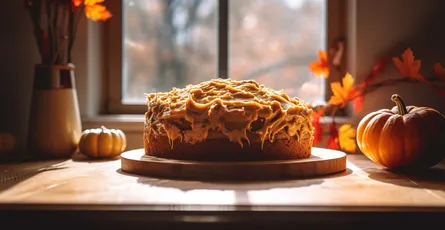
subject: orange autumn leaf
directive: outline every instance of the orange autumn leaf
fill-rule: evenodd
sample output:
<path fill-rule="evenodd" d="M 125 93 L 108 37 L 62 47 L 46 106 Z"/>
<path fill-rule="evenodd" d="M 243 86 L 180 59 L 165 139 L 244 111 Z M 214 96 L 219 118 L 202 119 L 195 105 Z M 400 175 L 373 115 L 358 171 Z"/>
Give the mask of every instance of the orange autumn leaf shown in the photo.
<path fill-rule="evenodd" d="M 83 0 L 72 0 L 73 5 L 76 7 L 80 6 L 83 2 Z"/>
<path fill-rule="evenodd" d="M 434 73 L 443 81 L 445 81 L 445 70 L 441 65 L 440 63 L 436 63 L 434 66 Z"/>
<path fill-rule="evenodd" d="M 107 10 L 105 6 L 98 4 L 91 5 L 87 5 L 86 0 L 85 3 L 85 13 L 87 17 L 88 18 L 94 21 L 102 20 L 106 20 L 112 16 L 110 12 Z"/>
<path fill-rule="evenodd" d="M 312 73 L 317 76 L 322 76 L 326 78 L 329 76 L 329 67 L 328 58 L 326 52 L 320 50 L 318 53 L 319 61 L 315 61 L 309 64 L 309 68 Z"/>
<path fill-rule="evenodd" d="M 355 129 L 349 124 L 343 124 L 338 130 L 338 142 L 341 149 L 350 152 L 355 152 L 356 150 L 356 141 L 355 143 L 356 137 L 356 129 Z"/>
<path fill-rule="evenodd" d="M 401 59 L 397 57 L 393 57 L 393 61 L 396 66 L 398 69 L 401 76 L 408 77 L 414 79 L 414 80 L 423 81 L 425 80 L 421 74 L 419 72 L 421 65 L 421 61 L 419 60 L 415 60 L 413 53 L 409 47 L 408 49 L 406 49 L 402 55 L 402 59 Z"/>
<path fill-rule="evenodd" d="M 87 5 L 88 5 L 92 6 L 103 2 L 106 0 L 84 0 L 84 4 Z"/>
<path fill-rule="evenodd" d="M 344 107 L 348 102 L 350 100 L 357 96 L 359 94 L 359 90 L 358 90 L 353 86 L 354 80 L 352 76 L 348 73 L 347 72 L 344 78 L 343 76 L 342 83 L 338 82 L 331 83 L 331 87 L 333 94 L 334 95 L 330 97 L 329 103 L 335 105 L 341 105 L 341 107 Z"/>

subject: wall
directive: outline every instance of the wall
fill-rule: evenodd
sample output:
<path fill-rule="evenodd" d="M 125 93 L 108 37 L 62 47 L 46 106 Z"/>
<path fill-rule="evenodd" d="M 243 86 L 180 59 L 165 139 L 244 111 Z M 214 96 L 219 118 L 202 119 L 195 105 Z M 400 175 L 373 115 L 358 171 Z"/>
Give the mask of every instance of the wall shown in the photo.
<path fill-rule="evenodd" d="M 383 56 L 394 57 L 400 56 L 406 47 L 410 47 L 413 51 L 416 58 L 421 59 L 422 63 L 421 73 L 427 78 L 432 77 L 432 69 L 434 62 L 440 62 L 445 65 L 445 16 L 445 1 L 439 0 L 361 0 L 355 2 L 356 8 L 355 34 L 356 38 L 354 46 L 355 56 L 355 76 L 360 80 L 372 67 L 375 61 Z M 404 84 L 380 89 L 367 96 L 363 110 L 355 118 L 355 124 L 367 113 L 382 108 L 389 108 L 395 105 L 389 98 L 395 92 L 405 99 L 405 104 L 433 107 L 445 114 L 445 98 L 437 95 L 429 86 L 416 84 Z M 391 62 L 389 69 L 375 80 L 380 80 L 398 77 L 398 73 Z"/>
<path fill-rule="evenodd" d="M 27 124 L 29 113 L 33 80 L 34 65 L 39 62 L 40 59 L 33 35 L 33 28 L 28 13 L 24 8 L 23 1 L 17 0 L 9 0 L 0 2 L 0 30 L 3 34 L 0 38 L 0 50 L 4 53 L 0 57 L 0 103 L 1 113 L 0 132 L 11 132 L 16 138 L 18 150 L 24 150 L 26 146 Z M 96 68 L 97 55 L 89 55 L 88 51 L 97 51 L 101 48 L 97 45 L 99 37 L 89 36 L 94 33 L 100 33 L 95 23 L 90 23 L 85 20 L 81 20 L 80 22 L 77 40 L 73 48 L 73 62 L 76 66 L 76 84 L 78 88 L 78 93 L 80 110 L 83 115 L 90 111 L 94 112 L 93 103 L 98 90 L 88 90 L 101 79 L 97 77 L 88 78 L 85 76 L 100 76 L 100 69 Z"/>
<path fill-rule="evenodd" d="M 2 33 L 0 45 L 2 54 L 0 57 L 1 68 L 0 69 L 0 102 L 1 114 L 0 131 L 7 131 L 12 133 L 18 137 L 18 143 L 20 147 L 24 148 L 24 138 L 27 124 L 26 123 L 28 115 L 31 92 L 33 69 L 34 64 L 38 63 L 39 57 L 32 35 L 32 29 L 29 17 L 23 6 L 23 1 L 2 1 L 0 9 L 0 30 Z"/>
<path fill-rule="evenodd" d="M 350 0 L 356 7 L 355 32 L 352 36 L 356 38 L 349 50 L 353 52 L 353 58 L 348 62 L 356 64 L 351 70 L 358 79 L 371 68 L 376 59 L 383 55 L 396 56 L 400 55 L 407 46 L 411 47 L 417 57 L 422 59 L 422 73 L 427 76 L 431 76 L 431 68 L 434 61 L 441 61 L 445 66 L 445 25 L 441 25 L 444 20 L 445 0 L 362 0 L 358 1 Z M 0 29 L 2 33 L 0 45 L 2 52 L 0 74 L 0 106 L 2 113 L 0 125 L 0 131 L 8 131 L 14 134 L 17 138 L 20 149 L 24 150 L 27 130 L 27 122 L 29 111 L 33 70 L 33 65 L 39 61 L 39 57 L 35 45 L 30 21 L 27 13 L 23 8 L 22 1 L 9 0 L 1 2 L 0 13 Z M 100 51 L 99 40 L 89 35 L 98 32 L 96 23 L 89 23 L 90 28 L 84 20 L 81 26 L 79 36 L 74 48 L 74 62 L 77 66 L 76 75 L 81 111 L 84 116 L 94 114 L 97 91 L 88 90 L 100 84 L 100 72 L 97 68 L 97 57 L 91 56 L 94 50 Z M 363 111 L 355 117 L 356 124 L 364 114 L 382 108 L 388 108 L 393 106 L 390 96 L 394 93 L 398 93 L 405 99 L 406 103 L 434 107 L 445 114 L 445 99 L 439 97 L 427 87 L 416 85 L 401 85 L 393 87 L 383 88 L 369 95 L 366 100 Z M 395 69 L 391 68 L 380 79 L 397 76 Z M 138 141 L 132 141 L 137 145 Z"/>

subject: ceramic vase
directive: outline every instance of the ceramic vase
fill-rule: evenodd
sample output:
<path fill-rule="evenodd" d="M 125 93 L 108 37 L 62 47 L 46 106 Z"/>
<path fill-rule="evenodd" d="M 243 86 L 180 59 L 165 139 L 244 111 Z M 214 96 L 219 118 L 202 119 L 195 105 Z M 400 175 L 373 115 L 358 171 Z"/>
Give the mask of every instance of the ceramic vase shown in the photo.
<path fill-rule="evenodd" d="M 74 65 L 70 64 L 66 65 L 39 65 L 35 65 L 33 90 L 30 110 L 28 128 L 28 141 L 27 145 L 29 153 L 41 158 L 69 158 L 76 151 L 81 135 L 82 129 L 76 88 L 75 83 Z"/>

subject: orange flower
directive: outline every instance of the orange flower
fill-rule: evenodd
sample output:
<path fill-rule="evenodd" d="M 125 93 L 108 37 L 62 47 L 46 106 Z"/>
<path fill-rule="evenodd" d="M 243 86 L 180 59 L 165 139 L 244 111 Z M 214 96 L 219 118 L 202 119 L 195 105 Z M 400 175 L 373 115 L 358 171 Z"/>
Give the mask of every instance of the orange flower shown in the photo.
<path fill-rule="evenodd" d="M 312 62 L 309 66 L 310 71 L 315 75 L 318 76 L 322 76 L 326 78 L 329 76 L 329 67 L 328 58 L 326 52 L 320 50 L 318 53 L 319 59 L 321 60 Z"/>
<path fill-rule="evenodd" d="M 95 0 L 97 1 L 89 0 L 85 0 L 85 13 L 87 17 L 88 18 L 94 21 L 102 20 L 106 20 L 112 16 L 110 12 L 107 10 L 105 6 L 99 4 L 95 4 L 91 5 L 88 3 L 87 5 L 87 2 L 100 2 L 104 0 Z"/>

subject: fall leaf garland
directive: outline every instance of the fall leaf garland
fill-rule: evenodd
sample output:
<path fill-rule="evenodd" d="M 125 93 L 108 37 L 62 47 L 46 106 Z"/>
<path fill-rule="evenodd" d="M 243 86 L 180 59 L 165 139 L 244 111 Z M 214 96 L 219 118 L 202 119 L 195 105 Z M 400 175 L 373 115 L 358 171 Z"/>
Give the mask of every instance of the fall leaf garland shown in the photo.
<path fill-rule="evenodd" d="M 350 124 L 343 124 L 338 129 L 335 120 L 335 115 L 338 108 L 344 108 L 348 103 L 352 103 L 355 113 L 360 112 L 365 100 L 365 95 L 374 91 L 381 87 L 398 84 L 403 82 L 414 83 L 424 83 L 428 84 L 440 95 L 445 96 L 445 70 L 440 63 L 435 63 L 432 69 L 437 78 L 428 80 L 420 73 L 421 61 L 416 59 L 411 49 L 408 48 L 402 53 L 401 58 L 397 57 L 389 58 L 382 58 L 377 61 L 369 73 L 365 76 L 360 84 L 355 84 L 355 79 L 349 72 L 339 81 L 330 83 L 330 86 L 333 94 L 326 105 L 322 105 L 313 106 L 309 103 L 310 108 L 314 110 L 312 114 L 312 122 L 315 128 L 314 141 L 314 145 L 318 144 L 322 141 L 323 127 L 319 122 L 328 107 L 332 107 L 332 121 L 329 126 L 327 142 L 327 147 L 333 149 L 341 149 L 348 152 L 356 152 L 356 129 Z M 309 65 L 309 69 L 314 75 L 328 78 L 330 72 L 327 54 L 323 51 L 319 51 L 319 60 L 313 62 Z M 391 60 L 399 72 L 401 78 L 384 80 L 374 83 L 377 76 L 384 71 Z"/>

